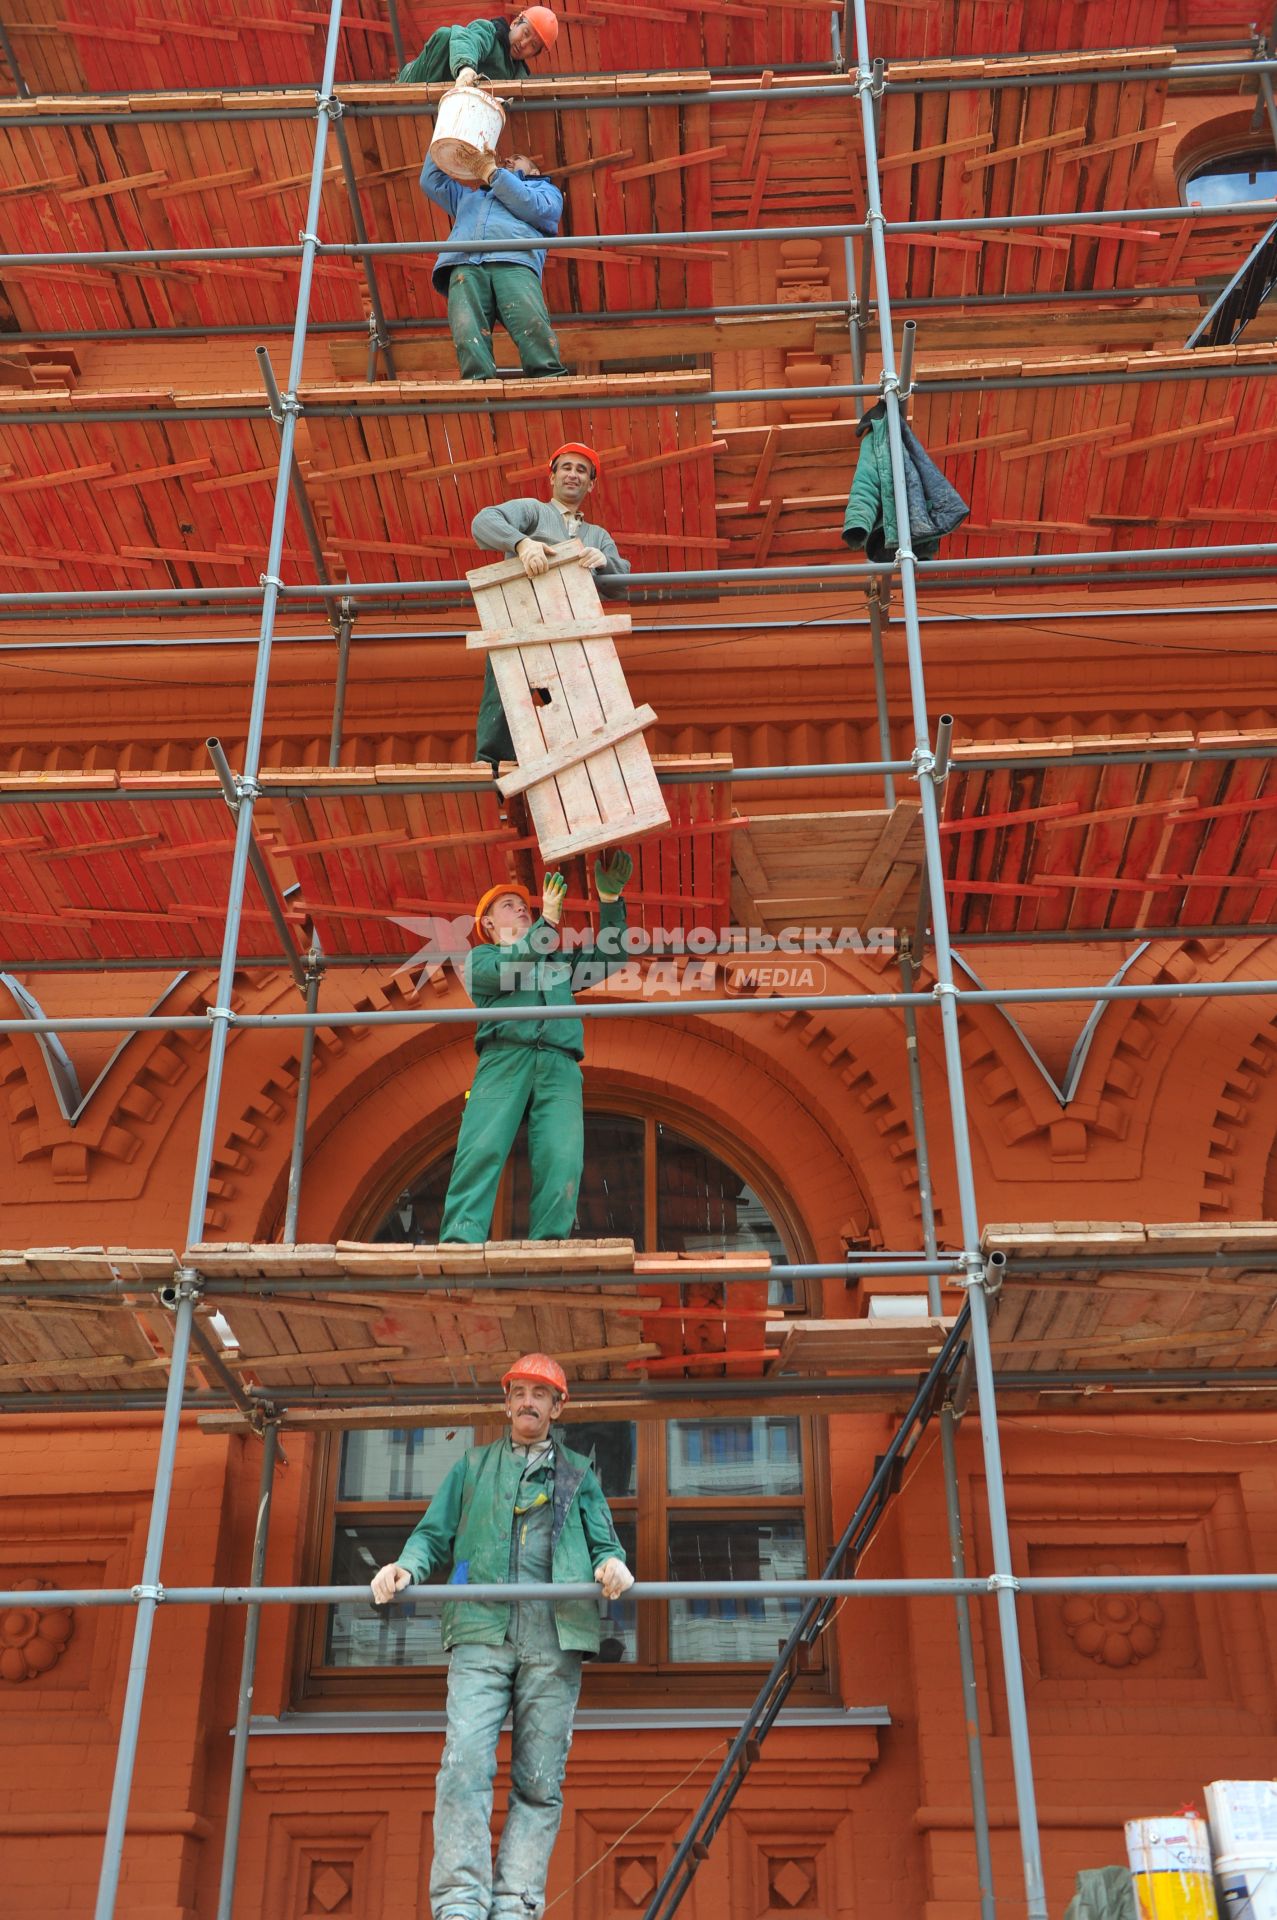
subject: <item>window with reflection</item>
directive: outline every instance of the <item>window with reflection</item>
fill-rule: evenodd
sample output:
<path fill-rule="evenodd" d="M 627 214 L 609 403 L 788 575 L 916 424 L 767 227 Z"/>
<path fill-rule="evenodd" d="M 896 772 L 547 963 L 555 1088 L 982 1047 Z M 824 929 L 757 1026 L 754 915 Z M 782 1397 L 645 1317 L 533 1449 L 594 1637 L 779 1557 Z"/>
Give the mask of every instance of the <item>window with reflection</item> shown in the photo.
<path fill-rule="evenodd" d="M 606 1495 L 629 1563 L 641 1580 L 714 1581 L 804 1578 L 820 1559 L 811 1423 L 797 1416 L 629 1422 L 562 1421 L 556 1430 L 570 1446 L 590 1458 Z M 695 1692 L 721 1690 L 734 1671 L 769 1665 L 797 1614 L 799 1602 L 752 1597 L 739 1601 L 709 1598 L 642 1607 L 624 1600 L 606 1605 L 599 1661 L 587 1665 L 587 1692 L 608 1689 L 607 1673 L 622 1667 L 628 1682 L 646 1675 L 657 1688 L 677 1673 Z M 453 1461 L 470 1445 L 500 1436 L 497 1421 L 473 1428 L 346 1434 L 337 1459 L 329 1576 L 335 1583 L 361 1583 L 397 1553 Z M 315 1692 L 349 1691 L 352 1682 L 374 1682 L 374 1692 L 440 1679 L 445 1663 L 436 1610 L 401 1601 L 377 1610 L 368 1602 L 326 1608 L 312 1675 Z"/>
<path fill-rule="evenodd" d="M 642 1580 L 717 1581 L 802 1577 L 817 1566 L 826 1530 L 820 1519 L 819 1424 L 797 1416 L 599 1422 L 573 1420 L 570 1408 L 558 1432 L 594 1464 L 631 1566 Z M 578 1235 L 630 1237 L 639 1248 L 676 1252 L 766 1251 L 778 1266 L 789 1260 L 787 1238 L 751 1182 L 707 1146 L 657 1117 L 588 1109 Z M 616 1602 L 606 1609 L 599 1660 L 587 1664 L 586 1699 L 637 1682 L 676 1698 L 748 1696 L 751 1671 L 770 1663 L 798 1611 L 798 1602 L 694 1599 L 667 1606 Z M 505 1431 L 494 1391 L 492 1420 L 458 1429 L 347 1433 L 331 1446 L 313 1571 L 317 1579 L 360 1584 L 397 1554 L 454 1460 Z M 369 1602 L 316 1610 L 305 1693 L 369 1703 L 405 1692 L 428 1701 L 441 1697 L 445 1663 L 436 1610 L 401 1602 L 379 1610 Z M 409 1182 L 369 1236 L 378 1241 L 436 1241 L 452 1159 L 447 1153 Z M 515 1239 L 526 1231 L 528 1184 L 526 1137 L 521 1134 L 502 1184 L 492 1236 Z M 773 1281 L 770 1307 L 781 1314 L 797 1305 L 792 1284 Z M 827 1692 L 830 1678 L 816 1665 L 803 1687 Z"/>
<path fill-rule="evenodd" d="M 1183 178 L 1182 195 L 1187 205 L 1218 206 L 1256 200 L 1277 198 L 1277 156 L 1270 145 L 1217 154 L 1196 164 Z"/>

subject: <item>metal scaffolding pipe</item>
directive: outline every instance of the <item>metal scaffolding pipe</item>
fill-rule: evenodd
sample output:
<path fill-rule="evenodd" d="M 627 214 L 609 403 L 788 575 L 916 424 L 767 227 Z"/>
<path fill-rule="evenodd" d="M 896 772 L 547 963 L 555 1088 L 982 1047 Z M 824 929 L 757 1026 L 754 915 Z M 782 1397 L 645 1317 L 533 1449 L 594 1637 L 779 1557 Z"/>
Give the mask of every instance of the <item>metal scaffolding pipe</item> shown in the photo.
<path fill-rule="evenodd" d="M 956 1592 L 954 1600 L 966 1748 L 980 1904 L 981 1920 L 997 1920 L 987 1796 L 969 1596 Z M 915 1010 L 910 1005 L 904 1009 L 905 1043 L 924 1247 L 930 1262 L 939 1259 L 925 1102 Z M 956 1580 L 967 1579 L 955 1439 L 956 1420 L 948 1395 L 938 1411 L 951 1576 Z M 942 1316 L 943 1302 L 939 1273 L 927 1272 L 928 1309 L 933 1318 Z M 914 963 L 908 939 L 903 941 L 900 956 L 902 985 L 906 993 L 914 989 Z"/>
<path fill-rule="evenodd" d="M 96 1898 L 94 1920 L 113 1920 L 121 1869 L 128 1810 L 139 1740 L 140 1722 L 156 1608 L 162 1590 L 160 1583 L 161 1564 L 170 1503 L 194 1311 L 195 1289 L 185 1281 L 177 1289 L 170 1363 L 141 1581 L 128 1595 L 137 1607 Z"/>
<path fill-rule="evenodd" d="M 883 214 L 873 95 L 882 91 L 881 67 L 871 69 L 866 0 L 852 0 L 856 28 L 857 84 L 862 116 L 867 189 L 866 218 L 874 260 L 883 391 L 896 522 L 900 537 L 898 555 L 923 833 L 925 868 L 932 901 L 931 925 L 964 1251 L 969 1262 L 980 1262 L 980 1228 L 968 1124 L 958 1005 L 949 937 L 939 825 L 940 786 L 931 746 L 917 590 L 917 561 L 911 546 L 909 502 L 905 471 L 900 380 L 896 371 L 886 243 L 887 225 Z M 1028 1920 L 1048 1920 L 1016 1609 L 1013 1595 L 999 1587 L 998 1612 L 1008 1721 Z M 972 1286 L 971 1336 L 979 1385 L 979 1416 L 987 1460 L 997 1452 L 997 1420 L 983 1296 Z M 1012 1570 L 1002 1482 L 990 1479 L 987 1492 L 995 1567 L 999 1576 L 1010 1578 Z"/>
<path fill-rule="evenodd" d="M 312 246 L 325 257 L 394 258 L 441 252 L 447 245 L 446 239 L 377 242 L 334 240 L 319 242 L 309 226 L 300 245 L 284 243 L 208 247 L 53 251 L 0 254 L 0 270 L 46 266 L 92 266 L 123 270 L 137 266 L 247 260 L 295 261 Z M 956 232 L 998 232 L 1042 228 L 1089 228 L 1121 223 L 1233 221 L 1271 219 L 1277 201 L 1257 200 L 1206 205 L 1027 213 L 876 222 L 885 238 Z M 628 252 L 645 245 L 682 246 L 757 243 L 801 237 L 806 240 L 866 235 L 864 221 L 773 227 L 727 227 L 568 235 L 542 235 L 467 242 L 467 250 L 476 254 L 570 250 L 605 251 L 614 247 Z M 883 299 L 883 277 L 875 262 L 875 277 Z M 781 97 L 773 89 L 762 95 L 774 103 Z"/>
<path fill-rule="evenodd" d="M 356 239 L 366 245 L 369 239 L 364 217 L 358 182 L 354 169 L 344 125 L 344 115 L 338 100 L 332 122 Z M 388 378 L 397 378 L 389 327 L 386 320 L 374 259 L 369 255 L 363 254 L 363 265 L 372 317 L 372 344 L 381 355 Z"/>
<path fill-rule="evenodd" d="M 232 1920 L 242 1812 L 246 1779 L 248 1739 L 253 1697 L 261 1609 L 259 1603 L 248 1602 L 232 1753 L 216 1920 Z M 263 1449 L 250 1573 L 250 1588 L 260 1588 L 263 1583 L 278 1442 L 278 1424 L 267 1422 L 261 1435 Z"/>
<path fill-rule="evenodd" d="M 1081 388 L 1267 378 L 1277 373 L 1277 359 L 1271 362 L 1207 363 L 1157 369 L 1123 368 L 1071 374 L 1031 374 L 917 380 L 914 395 L 966 393 L 1053 391 Z M 305 408 L 309 418 L 355 420 L 447 414 L 458 417 L 562 411 L 564 396 L 487 400 L 464 393 L 458 381 L 458 400 L 446 408 L 431 402 L 373 400 L 367 403 L 311 403 Z M 6 422 L 15 425 L 148 424 L 167 427 L 176 422 L 257 420 L 260 410 L 248 401 L 215 407 L 110 407 L 6 412 Z M 701 408 L 793 399 L 793 388 L 697 389 L 675 395 L 636 392 L 625 395 L 624 409 L 678 406 Z M 218 588 L 194 587 L 157 590 L 119 589 L 78 596 L 127 601 L 138 598 L 220 600 L 257 598 L 259 587 Z M 804 387 L 804 398 L 852 400 L 878 396 L 878 386 L 853 382 Z M 580 398 L 581 411 L 615 410 L 620 403 L 615 394 Z M 67 597 L 46 593 L 0 595 L 0 604 L 28 601 L 33 606 Z"/>
<path fill-rule="evenodd" d="M 20 67 L 6 23 L 0 18 L 0 48 L 14 80 L 17 96 L 24 98 L 31 98 L 31 92 Z"/>
<path fill-rule="evenodd" d="M 1078 987 L 973 989 L 942 986 L 908 995 L 895 991 L 853 994 L 776 995 L 760 1001 L 746 998 L 702 999 L 694 995 L 665 1002 L 603 1002 L 581 1008 L 575 1017 L 590 1019 L 773 1014 L 783 1011 L 895 1011 L 909 1004 L 934 1010 L 951 1002 L 998 1005 L 1083 1004 L 1121 1000 L 1200 999 L 1277 995 L 1277 979 L 1133 985 L 1100 984 Z M 38 1017 L 0 1019 L 0 1033 L 209 1031 L 210 1025 L 247 1030 L 467 1024 L 479 1021 L 553 1020 L 574 1017 L 569 1007 L 449 1008 L 252 1014 L 218 1006 L 204 1015 L 92 1016 L 42 1015 Z M 735 964 L 785 951 L 779 949 L 725 955 Z"/>
<path fill-rule="evenodd" d="M 283 1238 L 286 1244 L 296 1244 L 301 1194 L 316 1036 L 317 1028 L 308 1026 L 303 1034 L 292 1147 L 290 1157 Z M 311 1014 L 316 1013 L 324 966 L 316 944 L 312 945 L 305 972 L 306 1011 Z"/>
<path fill-rule="evenodd" d="M 274 878 L 256 838 L 249 835 L 248 859 L 279 939 L 285 961 L 299 990 L 305 993 L 306 975 Z M 217 737 L 210 737 L 205 743 L 218 775 L 225 801 L 233 819 L 237 819 L 243 797 Z"/>
<path fill-rule="evenodd" d="M 1056 66 L 1051 72 L 986 73 L 974 77 L 892 78 L 891 93 L 913 94 L 991 91 L 1121 83 L 1128 80 L 1174 80 L 1183 83 L 1248 76 L 1277 69 L 1277 60 L 1248 59 L 1158 66 L 1062 69 Z M 499 97 L 514 111 L 523 114 L 600 110 L 615 111 L 618 106 L 701 106 L 747 102 L 781 103 L 798 99 L 830 100 L 849 87 L 855 75 L 842 76 L 831 75 L 825 84 L 696 88 L 666 93 L 523 99 L 504 90 Z M 188 124 L 232 122 L 310 120 L 314 110 L 303 105 L 241 108 L 147 109 L 122 99 L 117 107 L 5 116 L 3 127 Z M 432 99 L 385 102 L 343 101 L 344 111 L 358 118 L 416 118 L 434 115 L 440 89 L 432 88 Z M 1078 59 L 1085 62 L 1088 50 L 1078 50 Z"/>
<path fill-rule="evenodd" d="M 626 1594 L 627 1601 L 660 1603 L 710 1599 L 725 1600 L 849 1598 L 945 1598 L 958 1593 L 983 1598 L 1003 1591 L 1001 1574 L 955 1579 L 948 1577 L 766 1579 L 726 1581 L 638 1581 Z M 1175 1574 L 1152 1571 L 1135 1575 L 1022 1576 L 1015 1581 L 1016 1590 L 1027 1595 L 1277 1592 L 1277 1573 Z M 369 1584 L 353 1585 L 202 1586 L 162 1588 L 151 1605 L 303 1606 L 369 1603 Z M 395 1604 L 411 1603 L 433 1609 L 456 1602 L 480 1604 L 509 1601 L 510 1586 L 478 1584 L 411 1586 L 396 1593 Z M 136 1589 L 41 1590 L 41 1604 L 49 1607 L 144 1606 Z M 532 1601 L 599 1600 L 597 1585 L 566 1583 L 520 1583 L 520 1598 Z M 0 1591 L 0 1606 L 31 1606 L 30 1590 Z"/>
<path fill-rule="evenodd" d="M 260 640 L 256 660 L 236 820 L 236 832 L 215 1004 L 208 1012 L 211 1032 L 187 1235 L 191 1244 L 202 1239 L 211 1176 L 223 1071 L 232 1018 L 231 1004 L 248 866 L 253 845 L 253 820 L 268 692 L 271 646 L 281 585 L 280 574 L 299 406 L 295 393 L 301 378 L 311 289 L 319 242 L 317 238 L 334 73 L 339 43 L 342 0 L 331 0 L 323 70 L 315 118 L 316 126 L 287 389 L 281 400 L 280 452 L 262 598 Z"/>

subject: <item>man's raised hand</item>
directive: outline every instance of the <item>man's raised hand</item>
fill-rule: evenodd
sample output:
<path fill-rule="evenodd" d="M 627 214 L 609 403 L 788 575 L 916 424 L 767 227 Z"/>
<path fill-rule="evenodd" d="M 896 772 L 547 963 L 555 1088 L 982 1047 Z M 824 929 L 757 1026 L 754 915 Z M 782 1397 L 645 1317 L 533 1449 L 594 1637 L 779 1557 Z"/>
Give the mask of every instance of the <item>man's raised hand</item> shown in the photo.
<path fill-rule="evenodd" d="M 389 1563 L 378 1571 L 371 1582 L 372 1599 L 377 1605 L 385 1604 L 392 1600 L 397 1593 L 411 1584 L 411 1575 L 407 1569 L 395 1563 Z"/>
<path fill-rule="evenodd" d="M 606 556 L 596 548 L 590 547 L 585 547 L 582 553 L 577 557 L 579 563 L 592 573 L 599 571 L 606 567 L 607 561 Z"/>
<path fill-rule="evenodd" d="M 633 858 L 623 850 L 616 850 L 606 862 L 601 858 L 596 861 L 594 871 L 595 884 L 600 901 L 612 902 L 619 897 L 633 873 Z"/>
<path fill-rule="evenodd" d="M 561 872 L 546 872 L 543 879 L 542 917 L 550 924 L 558 926 L 567 895 L 567 881 Z"/>

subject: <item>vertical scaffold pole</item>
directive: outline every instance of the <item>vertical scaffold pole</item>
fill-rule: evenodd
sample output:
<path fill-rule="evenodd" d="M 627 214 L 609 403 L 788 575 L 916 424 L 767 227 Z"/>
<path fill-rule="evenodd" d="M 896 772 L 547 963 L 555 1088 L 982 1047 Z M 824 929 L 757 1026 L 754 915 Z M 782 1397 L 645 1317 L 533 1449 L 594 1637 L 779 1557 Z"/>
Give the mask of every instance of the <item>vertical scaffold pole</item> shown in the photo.
<path fill-rule="evenodd" d="M 956 1594 L 955 1605 L 961 1687 L 980 1902 L 981 1920 L 995 1920 L 996 1909 L 987 1800 L 969 1596 Z M 906 1034 L 906 1049 L 918 1170 L 924 1250 L 929 1260 L 936 1258 L 938 1247 L 915 1007 L 907 1004 L 903 1010 Z M 955 1444 L 955 1414 L 947 1398 L 939 1417 L 948 1538 L 952 1575 L 959 1580 L 967 1577 Z M 912 950 L 906 938 L 900 948 L 901 985 L 907 994 L 915 990 L 915 973 Z M 942 1311 L 941 1279 L 934 1273 L 927 1275 L 929 1312 L 938 1317 Z"/>
<path fill-rule="evenodd" d="M 926 870 L 931 894 L 936 975 L 967 1283 L 972 1303 L 972 1344 L 977 1380 L 1009 1732 L 1028 1920 L 1047 1920 L 1040 1842 L 995 1399 L 974 1173 L 966 1105 L 957 998 L 947 920 L 940 842 L 937 767 L 931 747 L 917 595 L 916 561 L 910 538 L 899 379 L 896 367 L 879 173 L 875 97 L 882 93 L 882 68 L 870 61 L 866 0 L 853 0 L 857 48 L 857 89 L 861 106 L 867 181 L 866 220 L 876 283 L 883 394 L 899 540 L 898 557 L 915 742 L 913 757 L 919 780 Z"/>
<path fill-rule="evenodd" d="M 303 1175 L 307 1129 L 317 1029 L 308 1025 L 302 1032 L 301 1050 L 294 1132 L 288 1177 L 283 1238 L 285 1244 L 296 1244 Z M 324 970 L 323 957 L 315 941 L 308 957 L 306 972 L 305 1003 L 307 1014 L 317 1012 L 320 986 Z"/>
<path fill-rule="evenodd" d="M 216 1920 L 232 1920 L 236 1871 L 246 1777 L 248 1733 L 252 1707 L 261 1607 L 250 1603 L 247 1611 L 235 1727 Z M 268 1421 L 262 1433 L 263 1452 L 249 1585 L 260 1586 L 263 1582 L 278 1443 L 277 1423 Z"/>
<path fill-rule="evenodd" d="M 161 1596 L 160 1571 L 170 1503 L 197 1286 L 185 1273 L 177 1284 L 172 1348 L 141 1581 L 135 1590 L 137 1607 L 95 1908 L 95 1920 L 113 1920 L 115 1910 L 155 1614 Z"/>
<path fill-rule="evenodd" d="M 187 1238 L 192 1245 L 202 1239 L 229 1029 L 233 1018 L 231 1003 L 256 798 L 273 638 L 281 582 L 280 574 L 299 408 L 296 392 L 302 372 L 311 288 L 319 243 L 317 235 L 343 0 L 331 0 L 323 72 L 317 106 L 317 126 L 305 226 L 303 230 L 297 304 L 286 390 L 282 396 L 279 463 L 263 590 L 261 621 L 236 822 L 236 834 L 215 1005 L 207 1010 L 211 1024 L 210 1049 Z"/>

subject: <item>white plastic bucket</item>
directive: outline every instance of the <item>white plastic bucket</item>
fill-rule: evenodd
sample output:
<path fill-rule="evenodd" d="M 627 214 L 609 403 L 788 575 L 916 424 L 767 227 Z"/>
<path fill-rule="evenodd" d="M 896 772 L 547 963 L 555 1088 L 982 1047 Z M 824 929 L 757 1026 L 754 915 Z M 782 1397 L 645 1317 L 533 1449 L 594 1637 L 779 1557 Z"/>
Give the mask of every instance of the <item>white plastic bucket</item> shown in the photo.
<path fill-rule="evenodd" d="M 482 160 L 495 155 L 506 117 L 503 105 L 486 91 L 476 88 L 453 88 L 440 101 L 429 151 L 436 165 L 453 179 L 472 181 Z"/>
<path fill-rule="evenodd" d="M 1207 1785 L 1205 1798 L 1213 1845 L 1217 1855 L 1244 1855 L 1277 1859 L 1277 1780 L 1220 1780 Z"/>
<path fill-rule="evenodd" d="M 1131 1821 L 1124 1826 L 1139 1920 L 1218 1920 L 1207 1825 L 1204 1820 L 1188 1814 L 1171 1817 Z"/>
<path fill-rule="evenodd" d="M 1124 1824 L 1129 1864 L 1133 1873 L 1168 1872 L 1211 1872 L 1210 1838 L 1205 1821 L 1194 1815 L 1182 1815 L 1129 1821 Z"/>
<path fill-rule="evenodd" d="M 1217 1856 L 1215 1866 L 1222 1911 L 1225 1920 L 1277 1920 L 1277 1848 L 1263 1856 L 1250 1853 L 1222 1854 Z"/>

